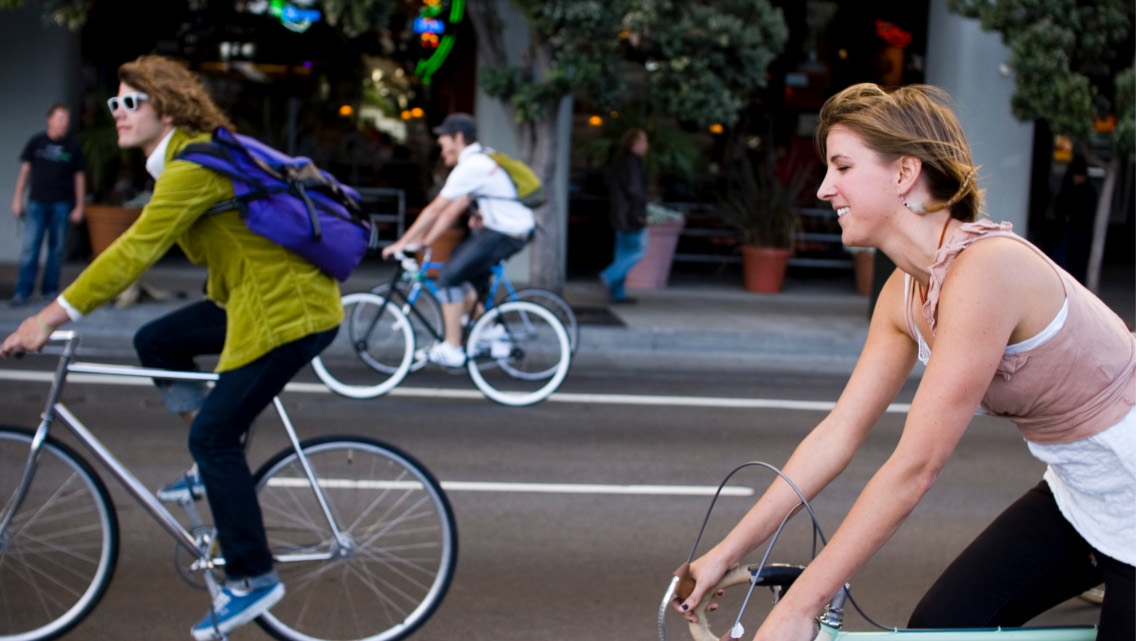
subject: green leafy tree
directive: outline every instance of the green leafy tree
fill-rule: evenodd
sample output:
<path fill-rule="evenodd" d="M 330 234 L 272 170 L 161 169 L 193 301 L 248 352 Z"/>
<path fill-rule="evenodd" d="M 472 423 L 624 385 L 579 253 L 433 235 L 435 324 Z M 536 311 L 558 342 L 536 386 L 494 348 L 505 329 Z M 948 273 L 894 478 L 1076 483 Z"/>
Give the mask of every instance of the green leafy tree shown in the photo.
<path fill-rule="evenodd" d="M 1135 157 L 1135 3 L 1131 0 L 1099 0 L 1090 3 L 1077 0 L 948 0 L 949 10 L 980 21 L 981 28 L 998 32 L 1012 53 L 1007 64 L 1016 79 L 1011 105 L 1013 116 L 1025 121 L 1045 121 L 1052 132 L 1067 136 L 1090 157 L 1099 157 L 1108 167 L 1098 207 L 1087 281 L 1091 290 L 1097 288 L 1114 188 L 1124 157 Z M 1115 119 L 1115 127 L 1108 133 L 1098 133 L 1093 122 Z"/>
<path fill-rule="evenodd" d="M 560 107 L 577 94 L 600 107 L 617 107 L 628 94 L 626 48 L 645 60 L 647 98 L 657 113 L 699 123 L 735 123 L 751 91 L 764 86 L 767 66 L 782 49 L 788 35 L 781 11 L 764 0 L 708 0 L 701 2 L 670 0 L 514 0 L 515 7 L 524 15 L 529 33 L 528 44 L 520 57 L 512 60 L 497 0 L 469 0 L 469 16 L 475 27 L 482 62 L 482 88 L 500 102 L 512 120 L 520 155 L 536 169 L 546 184 L 553 184 L 556 158 L 561 154 L 557 120 Z M 531 262 L 530 282 L 536 286 L 559 289 L 564 281 L 564 249 L 554 203 L 538 211 L 538 229 L 533 246 L 540 259 Z"/>
<path fill-rule="evenodd" d="M 467 0 L 467 17 L 474 26 L 483 67 L 480 80 L 483 90 L 501 103 L 511 119 L 520 156 L 537 171 L 545 184 L 554 184 L 556 159 L 564 153 L 558 135 L 558 113 L 575 96 L 582 96 L 598 107 L 619 107 L 628 96 L 626 53 L 645 61 L 646 83 L 644 98 L 657 115 L 704 124 L 734 125 L 751 92 L 765 85 L 767 65 L 780 53 L 788 37 L 782 11 L 764 0 L 511 0 L 524 18 L 528 44 L 520 52 L 508 45 L 508 33 L 499 10 L 501 0 Z M 530 280 L 536 286 L 559 289 L 564 281 L 564 250 L 556 205 L 552 202 L 537 211 L 538 229 L 533 246 L 540 259 L 532 261 Z M 386 28 L 395 0 L 321 0 L 320 5 L 328 22 L 349 37 Z M 93 0 L 37 0 L 47 18 L 76 29 L 81 26 Z M 0 0 L 0 9 L 22 6 L 28 0 Z"/>

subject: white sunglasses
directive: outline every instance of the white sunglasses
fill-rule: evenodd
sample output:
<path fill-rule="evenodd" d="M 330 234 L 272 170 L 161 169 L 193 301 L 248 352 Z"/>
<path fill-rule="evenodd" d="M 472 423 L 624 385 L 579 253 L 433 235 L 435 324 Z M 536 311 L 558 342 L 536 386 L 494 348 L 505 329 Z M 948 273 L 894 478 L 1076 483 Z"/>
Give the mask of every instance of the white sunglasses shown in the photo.
<path fill-rule="evenodd" d="M 107 105 L 113 114 L 120 106 L 128 112 L 133 112 L 138 109 L 142 101 L 149 98 L 147 94 L 142 92 L 134 92 L 119 96 L 112 97 L 107 100 Z"/>

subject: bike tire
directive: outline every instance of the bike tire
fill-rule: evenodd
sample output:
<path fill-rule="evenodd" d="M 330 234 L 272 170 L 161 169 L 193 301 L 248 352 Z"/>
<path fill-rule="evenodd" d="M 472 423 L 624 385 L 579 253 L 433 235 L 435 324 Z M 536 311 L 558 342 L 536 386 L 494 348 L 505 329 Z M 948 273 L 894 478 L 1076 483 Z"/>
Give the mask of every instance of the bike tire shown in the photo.
<path fill-rule="evenodd" d="M 348 537 L 349 547 L 339 546 L 294 450 L 286 449 L 265 463 L 254 476 L 268 540 L 275 557 L 275 566 L 287 588 L 285 598 L 257 621 L 269 634 L 284 641 L 322 641 L 331 640 L 394 641 L 410 635 L 434 613 L 448 590 L 454 573 L 457 555 L 456 523 L 450 504 L 438 482 L 423 465 L 399 449 L 375 440 L 351 436 L 331 436 L 304 441 L 301 447 L 322 488 L 332 515 Z"/>
<path fill-rule="evenodd" d="M 510 406 L 527 406 L 544 400 L 560 386 L 568 373 L 571 359 L 568 336 L 564 327 L 553 312 L 537 304 L 523 301 L 511 301 L 493 307 L 477 319 L 468 336 L 467 350 L 468 356 L 467 367 L 472 380 L 484 395 L 496 402 Z M 502 348 L 505 353 L 496 353 L 496 345 L 487 345 L 480 335 L 495 325 L 505 328 Z"/>
<path fill-rule="evenodd" d="M 119 530 L 113 502 L 105 486 L 89 465 L 75 451 L 49 436 L 40 449 L 32 482 L 24 499 L 0 537 L 0 601 L 4 606 L 0 613 L 0 641 L 37 641 L 56 638 L 66 633 L 86 617 L 102 598 L 113 575 L 118 556 Z M 18 428 L 0 427 L 0 520 L 8 512 L 22 477 L 34 437 L 34 432 Z"/>
<path fill-rule="evenodd" d="M 570 345 L 571 356 L 575 355 L 578 347 L 580 332 L 577 318 L 570 305 L 560 296 L 548 290 L 529 288 L 516 292 L 517 299 L 538 304 L 553 312 L 562 323 L 566 330 Z"/>
<path fill-rule="evenodd" d="M 332 391 L 343 396 L 358 399 L 372 398 L 385 394 L 401 383 L 411 369 L 415 347 L 414 335 L 409 320 L 397 306 L 390 302 L 385 305 L 382 298 L 370 292 L 347 294 L 341 298 L 345 311 L 345 318 L 334 341 L 323 353 L 312 360 L 311 364 L 319 379 Z"/>
<path fill-rule="evenodd" d="M 444 336 L 444 322 L 441 304 L 438 300 L 426 287 L 421 289 L 413 307 L 419 312 L 418 316 L 408 309 L 407 297 L 412 287 L 411 283 L 401 282 L 396 286 L 404 295 L 404 299 L 394 298 L 391 303 L 400 305 L 403 311 L 408 318 L 415 336 L 415 346 L 430 347 L 440 337 Z M 384 283 L 373 288 L 371 292 L 382 298 L 388 298 L 390 283 Z M 425 358 L 419 358 L 414 355 L 410 371 L 417 371 L 425 366 L 429 361 Z"/>

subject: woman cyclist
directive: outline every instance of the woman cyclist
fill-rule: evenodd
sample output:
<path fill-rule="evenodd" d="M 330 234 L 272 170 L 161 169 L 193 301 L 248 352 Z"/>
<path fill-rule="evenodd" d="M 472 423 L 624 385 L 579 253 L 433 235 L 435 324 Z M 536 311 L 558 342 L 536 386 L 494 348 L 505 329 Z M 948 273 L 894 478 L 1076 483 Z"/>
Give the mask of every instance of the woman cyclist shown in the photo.
<path fill-rule="evenodd" d="M 829 600 L 894 533 L 934 483 L 978 409 L 1010 419 L 1020 431 L 1033 455 L 1048 465 L 1043 481 L 1008 508 L 953 562 L 916 607 L 909 628 L 1019 626 L 1045 610 L 1100 583 L 1106 583 L 1097 639 L 1135 639 L 1135 338 L 1124 323 L 1096 297 L 1003 222 L 977 221 L 983 202 L 971 153 L 945 93 L 930 86 L 911 86 L 889 92 L 873 84 L 859 84 L 832 96 L 822 108 L 816 143 L 828 171 L 817 195 L 836 210 L 845 245 L 879 248 L 898 266 L 878 297 L 865 347 L 846 387 L 831 413 L 800 443 L 783 470 L 810 499 L 843 471 L 919 360 L 927 364 L 896 449 L 869 482 L 833 537 L 766 619 L 754 638 L 767 641 L 810 641 L 815 633 L 814 619 Z M 787 486 L 777 481 L 721 542 L 678 574 L 696 579 L 693 594 L 673 605 L 690 620 L 702 594 L 772 534 L 799 499 Z"/>
<path fill-rule="evenodd" d="M 134 340 L 143 366 L 186 371 L 195 370 L 194 356 L 217 353 L 220 378 L 212 389 L 192 382 L 156 382 L 169 409 L 190 421 L 189 446 L 197 467 L 157 494 L 162 500 L 185 500 L 206 493 L 225 560 L 226 584 L 216 597 L 213 608 L 190 632 L 199 641 L 223 635 L 265 612 L 285 594 L 273 566 L 252 477 L 244 455 L 243 438 L 253 421 L 303 365 L 320 353 L 333 339 L 344 314 L 336 281 L 296 254 L 248 230 L 236 210 L 203 217 L 208 208 L 235 195 L 229 179 L 194 163 L 175 159 L 180 150 L 192 143 L 208 141 L 214 128 L 231 126 L 193 74 L 172 59 L 144 56 L 119 68 L 119 94 L 109 100 L 121 148 L 138 147 L 147 155 L 146 170 L 156 179 L 152 198 L 134 225 L 100 256 L 54 301 L 26 321 L 0 345 L 0 355 L 41 350 L 53 329 L 89 313 L 116 297 L 177 243 L 191 261 L 209 268 L 205 300 L 191 304 L 141 327 Z"/>

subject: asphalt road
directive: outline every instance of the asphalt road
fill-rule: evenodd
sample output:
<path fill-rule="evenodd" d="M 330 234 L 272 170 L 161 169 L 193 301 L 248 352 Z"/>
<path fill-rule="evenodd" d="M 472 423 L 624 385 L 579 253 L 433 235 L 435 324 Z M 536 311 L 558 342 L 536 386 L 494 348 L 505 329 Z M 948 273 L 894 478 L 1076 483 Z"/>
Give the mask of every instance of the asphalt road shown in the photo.
<path fill-rule="evenodd" d="M 476 397 L 442 400 L 406 395 L 359 402 L 314 392 L 287 392 L 284 401 L 303 438 L 326 433 L 361 433 L 396 444 L 424 462 L 442 481 L 715 487 L 737 464 L 756 459 L 780 465 L 840 391 L 843 380 L 805 376 L 686 377 L 683 373 L 573 373 L 561 391 L 570 395 L 527 408 L 505 408 Z M 436 615 L 411 639 L 530 640 L 654 639 L 657 635 L 657 610 L 673 569 L 686 560 L 710 500 L 704 496 L 450 491 L 459 524 L 459 564 L 451 590 Z M 904 626 L 911 607 L 940 570 L 999 510 L 1039 480 L 1044 467 L 1029 456 L 1014 427 L 998 420 L 978 418 L 937 484 L 896 537 L 852 580 L 854 595 L 862 609 L 885 626 Z M 207 595 L 182 583 L 173 569 L 174 544 L 117 485 L 112 487 L 123 532 L 121 557 L 113 584 L 95 612 L 65 639 L 77 641 L 183 639 L 208 606 Z M 149 487 L 159 487 L 189 464 L 183 425 L 164 411 L 156 393 L 147 387 L 76 383 L 67 389 L 65 402 Z M 864 483 L 889 454 L 902 428 L 903 413 L 887 414 L 847 472 L 813 503 L 827 533 L 832 533 Z M 4 379 L 3 423 L 32 426 L 39 415 L 46 384 Z M 799 518 L 778 543 L 773 560 L 806 563 L 812 550 L 805 519 Z M 755 500 L 728 496 L 718 503 L 701 549 L 707 549 Z M 273 418 L 261 418 L 250 458 L 257 463 L 285 445 Z M 1034 623 L 1094 623 L 1097 608 L 1074 599 Z M 405 381 L 404 392 L 437 386 L 473 390 L 467 378 L 420 373 Z M 50 358 L 34 357 L 0 363 L 0 373 L 51 369 Z M 772 475 L 752 468 L 734 476 L 731 485 L 762 489 Z M 729 407 L 729 401 L 693 402 L 690 397 L 772 401 L 759 407 Z M 253 641 L 269 637 L 252 623 L 230 636 L 236 641 Z M 669 616 L 668 639 L 689 639 L 678 617 Z M 848 628 L 869 629 L 849 608 Z M 898 401 L 906 404 L 913 390 L 908 388 Z M 761 610 L 766 596 L 752 599 Z M 315 381 L 307 371 L 299 380 Z"/>

